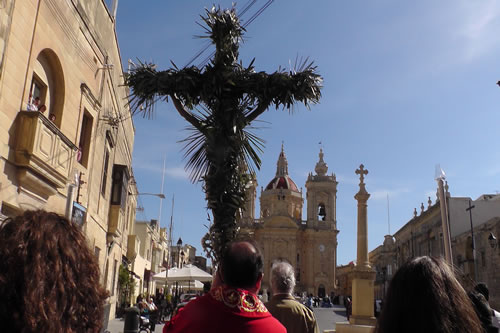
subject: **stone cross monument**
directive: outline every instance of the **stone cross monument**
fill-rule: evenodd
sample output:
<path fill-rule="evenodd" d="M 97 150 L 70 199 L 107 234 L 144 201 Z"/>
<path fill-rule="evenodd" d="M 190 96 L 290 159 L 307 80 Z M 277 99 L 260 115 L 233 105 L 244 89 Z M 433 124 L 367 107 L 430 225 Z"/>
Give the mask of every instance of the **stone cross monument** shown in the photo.
<path fill-rule="evenodd" d="M 376 321 L 374 314 L 374 282 L 376 273 L 371 267 L 368 256 L 368 239 L 367 216 L 367 201 L 370 196 L 365 187 L 364 178 L 368 173 L 362 163 L 355 173 L 360 176 L 359 192 L 353 197 L 358 201 L 357 248 L 357 260 L 352 272 L 352 313 L 349 323 L 336 323 L 336 331 L 340 333 L 355 332 L 373 332 Z"/>

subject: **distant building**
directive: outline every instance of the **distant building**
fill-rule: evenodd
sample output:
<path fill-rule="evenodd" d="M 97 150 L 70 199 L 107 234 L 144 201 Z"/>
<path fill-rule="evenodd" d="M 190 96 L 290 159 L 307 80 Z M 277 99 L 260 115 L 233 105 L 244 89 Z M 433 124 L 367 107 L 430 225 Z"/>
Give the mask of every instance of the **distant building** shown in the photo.
<path fill-rule="evenodd" d="M 354 267 L 353 262 L 349 263 L 351 264 L 338 266 L 336 269 L 337 277 L 337 294 L 340 298 L 339 300 L 340 304 L 343 304 L 343 300 L 348 296 L 352 296 L 352 278 L 351 274 Z"/>
<path fill-rule="evenodd" d="M 490 303 L 495 308 L 500 308 L 500 255 L 500 247 L 498 242 L 490 242 L 489 238 L 497 238 L 500 234 L 500 195 L 485 194 L 475 200 L 465 197 L 451 197 L 446 184 L 446 198 L 448 205 L 453 262 L 455 267 L 460 271 L 462 282 L 468 287 L 475 282 L 486 282 L 490 289 Z M 444 246 L 441 219 L 441 210 L 439 200 L 433 204 L 429 197 L 426 208 L 422 202 L 419 213 L 415 208 L 413 218 L 391 236 L 387 235 L 384 244 L 370 252 L 370 260 L 377 271 L 376 290 L 377 296 L 383 299 L 384 288 L 393 275 L 388 272 L 394 272 L 405 262 L 415 257 L 426 255 L 433 256 L 444 256 Z M 471 225 L 471 217 L 474 232 L 476 259 L 474 260 L 472 248 Z M 473 206 L 471 215 L 467 209 L 469 205 Z"/>
<path fill-rule="evenodd" d="M 131 248 L 137 245 L 138 250 L 132 264 L 132 269 L 139 279 L 138 284 L 138 293 L 153 295 L 160 291 L 161 286 L 157 286 L 153 276 L 156 274 L 166 270 L 165 263 L 165 259 L 169 255 L 165 228 L 160 228 L 157 220 L 148 221 L 136 221 L 134 228 L 133 234 L 129 237 L 134 239 L 129 241 Z"/>
<path fill-rule="evenodd" d="M 207 258 L 200 256 L 196 256 L 193 264 L 204 271 L 208 271 L 207 268 Z"/>
<path fill-rule="evenodd" d="M 194 246 L 187 244 L 183 244 L 179 245 L 171 245 L 171 259 L 172 263 L 171 267 L 181 267 L 186 264 L 192 264 L 198 267 L 204 269 L 196 264 L 199 262 L 204 263 L 206 269 L 206 258 L 201 257 L 196 255 L 196 249 Z M 182 241 L 181 239 L 178 240 Z"/>
<path fill-rule="evenodd" d="M 307 219 L 302 221 L 302 211 L 304 199 L 302 192 L 288 174 L 288 163 L 282 146 L 277 163 L 276 175 L 261 192 L 260 199 L 260 217 L 255 219 L 255 206 L 257 182 L 254 178 L 247 186 L 247 202 L 239 222 L 242 232 L 246 233 L 255 239 L 263 251 L 264 261 L 264 276 L 269 277 L 272 262 L 277 259 L 285 259 L 295 267 L 297 284 L 295 291 L 311 293 L 321 297 L 334 294 L 336 289 L 337 232 L 336 209 L 337 182 L 334 174 L 327 175 L 328 167 L 323 158 L 323 153 L 320 149 L 319 158 L 315 168 L 316 174 L 310 173 L 306 182 L 307 214 Z M 261 285 L 264 290 L 270 290 L 269 281 L 266 277 Z"/>

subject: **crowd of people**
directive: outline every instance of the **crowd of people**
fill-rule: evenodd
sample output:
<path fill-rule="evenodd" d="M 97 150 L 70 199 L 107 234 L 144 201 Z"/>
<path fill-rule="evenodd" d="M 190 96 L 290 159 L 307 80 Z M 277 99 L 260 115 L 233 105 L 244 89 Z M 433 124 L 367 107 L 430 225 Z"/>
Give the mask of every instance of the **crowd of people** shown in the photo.
<path fill-rule="evenodd" d="M 109 294 L 100 285 L 98 263 L 79 227 L 58 214 L 38 210 L 28 211 L 17 217 L 8 219 L 0 225 L 0 312 L 0 332 L 101 332 L 103 325 L 103 307 Z M 263 332 L 319 332 L 318 325 L 312 308 L 313 296 L 308 297 L 305 305 L 295 299 L 293 295 L 296 282 L 293 265 L 285 261 L 275 261 L 271 269 L 270 284 L 273 296 L 265 303 L 258 296 L 263 277 L 263 258 L 257 245 L 252 240 L 238 240 L 229 244 L 224 251 L 211 288 L 203 295 L 195 298 L 171 316 L 163 328 L 163 333 L 180 332 L 240 332 L 244 333 Z M 375 328 L 375 333 L 416 332 L 435 332 L 498 333 L 500 314 L 489 307 L 489 288 L 482 282 L 466 290 L 452 269 L 443 259 L 424 256 L 413 259 L 401 266 L 392 279 Z M 155 300 L 151 297 L 137 298 L 137 305 L 142 315 L 149 320 L 151 332 L 168 312 L 168 299 L 159 294 Z"/>

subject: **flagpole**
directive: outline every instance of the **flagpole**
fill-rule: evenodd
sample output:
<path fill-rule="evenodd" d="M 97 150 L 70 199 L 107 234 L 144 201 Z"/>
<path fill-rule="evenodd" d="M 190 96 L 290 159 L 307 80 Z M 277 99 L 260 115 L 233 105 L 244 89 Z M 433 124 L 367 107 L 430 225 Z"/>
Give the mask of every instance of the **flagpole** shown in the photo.
<path fill-rule="evenodd" d="M 171 262 L 171 248 L 172 248 L 171 244 L 172 234 L 173 224 L 173 220 L 174 204 L 175 194 L 173 194 L 172 199 L 171 219 L 170 220 L 169 232 L 167 244 L 168 248 L 167 267 L 166 275 L 166 279 L 165 283 L 168 289 L 168 272 L 170 268 Z"/>
<path fill-rule="evenodd" d="M 164 187 L 165 169 L 165 165 L 166 155 L 164 155 L 163 164 L 162 175 L 161 192 L 159 193 L 164 194 Z M 158 225 L 161 226 L 162 205 L 162 203 L 163 198 L 161 198 L 160 196 L 159 218 L 158 216 Z"/>

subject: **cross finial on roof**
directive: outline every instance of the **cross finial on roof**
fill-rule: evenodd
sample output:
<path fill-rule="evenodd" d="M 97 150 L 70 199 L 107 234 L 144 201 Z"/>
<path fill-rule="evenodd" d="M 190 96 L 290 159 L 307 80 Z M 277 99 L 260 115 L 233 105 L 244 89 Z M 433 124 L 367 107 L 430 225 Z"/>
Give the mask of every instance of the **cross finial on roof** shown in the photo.
<path fill-rule="evenodd" d="M 359 168 L 354 172 L 359 175 L 360 175 L 360 184 L 364 184 L 364 176 L 368 174 L 368 170 L 364 169 L 364 165 L 362 163 Z"/>

